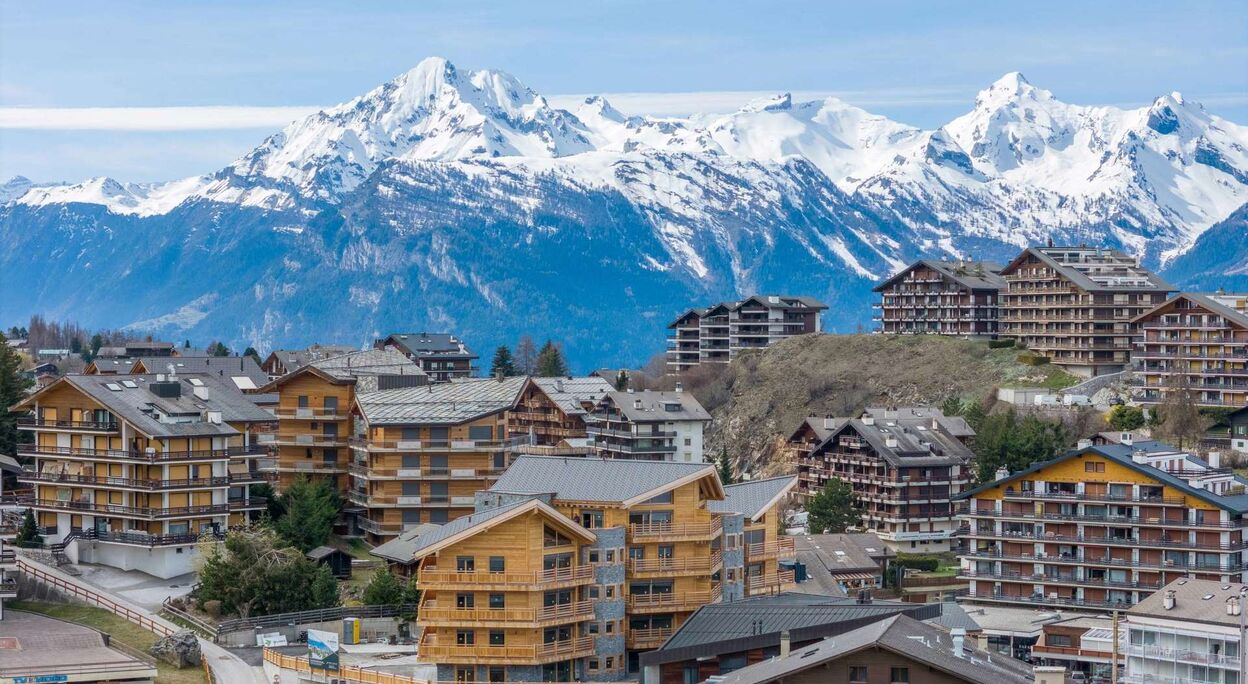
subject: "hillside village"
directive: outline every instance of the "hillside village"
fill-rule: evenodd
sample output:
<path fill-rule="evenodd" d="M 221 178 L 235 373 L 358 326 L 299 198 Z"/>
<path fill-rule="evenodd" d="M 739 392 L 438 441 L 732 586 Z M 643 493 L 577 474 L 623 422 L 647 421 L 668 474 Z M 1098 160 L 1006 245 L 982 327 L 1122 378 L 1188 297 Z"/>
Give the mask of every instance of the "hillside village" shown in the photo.
<path fill-rule="evenodd" d="M 556 342 L 481 353 L 455 331 L 393 331 L 363 349 L 331 344 L 239 354 L 177 342 L 69 335 L 75 348 L 33 346 L 14 328 L 0 349 L 0 457 L 0 679 L 41 674 L 30 662 L 5 664 L 3 638 L 43 611 L 52 625 L 60 598 L 84 601 L 103 614 L 146 619 L 163 655 L 186 629 L 180 671 L 243 666 L 271 681 L 422 682 L 892 682 L 1240 681 L 1248 519 L 1248 482 L 1238 470 L 1248 456 L 1248 294 L 1182 292 L 1122 252 L 1090 246 L 1027 247 L 1008 263 L 920 259 L 877 285 L 874 332 L 825 334 L 829 306 L 803 294 L 760 294 L 725 302 L 694 302 L 669 323 L 662 364 L 571 375 Z M 54 670 L 90 666 L 97 681 L 158 681 L 173 665 L 111 650 L 107 639 Z"/>

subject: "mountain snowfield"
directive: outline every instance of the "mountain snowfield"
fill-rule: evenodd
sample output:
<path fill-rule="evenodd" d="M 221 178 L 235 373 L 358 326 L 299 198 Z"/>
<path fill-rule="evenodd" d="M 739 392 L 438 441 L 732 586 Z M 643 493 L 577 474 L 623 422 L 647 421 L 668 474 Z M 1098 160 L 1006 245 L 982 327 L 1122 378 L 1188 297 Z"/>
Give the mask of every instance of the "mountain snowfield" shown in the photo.
<path fill-rule="evenodd" d="M 757 100 L 730 114 L 664 118 L 623 115 L 601 97 L 589 97 L 572 111 L 561 110 L 505 72 L 460 70 L 442 58 L 429 58 L 405 74 L 349 102 L 296 121 L 220 172 L 166 183 L 130 184 L 103 177 L 76 184 L 38 184 L 19 177 L 0 186 L 1 284 L 31 294 L 0 301 L 0 317 L 16 319 L 38 310 L 103 325 L 136 322 L 165 334 L 202 334 L 248 344 L 354 341 L 391 328 L 454 328 L 483 348 L 523 333 L 564 339 L 572 359 L 585 364 L 636 363 L 658 350 L 665 320 L 694 302 L 778 289 L 823 297 L 833 304 L 829 327 L 850 330 L 869 321 L 869 285 L 922 254 L 1004 259 L 1025 245 L 1051 241 L 1121 247 L 1162 268 L 1195 245 L 1203 233 L 1248 202 L 1248 128 L 1226 121 L 1174 92 L 1135 110 L 1066 104 L 1012 72 L 979 93 L 971 111 L 936 130 L 920 130 L 838 101 L 793 102 L 788 94 Z M 648 336 L 612 343 L 621 324 Z M 116 280 L 118 288 L 99 294 L 93 284 Z"/>

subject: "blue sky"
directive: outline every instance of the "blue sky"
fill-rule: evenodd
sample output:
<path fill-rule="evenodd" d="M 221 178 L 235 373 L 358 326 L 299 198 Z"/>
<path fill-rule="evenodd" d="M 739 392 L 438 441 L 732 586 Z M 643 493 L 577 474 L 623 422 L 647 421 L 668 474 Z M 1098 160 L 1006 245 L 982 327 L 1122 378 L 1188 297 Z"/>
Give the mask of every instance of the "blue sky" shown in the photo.
<path fill-rule="evenodd" d="M 509 2 L 330 3 L 326 2 L 86 2 L 20 3 L 0 0 L 0 178 L 20 174 L 39 180 L 75 180 L 100 174 L 136 181 L 165 179 L 216 170 L 254 145 L 295 111 L 275 107 L 321 107 L 349 99 L 400 73 L 429 55 L 443 55 L 464 68 L 502 68 L 544 95 L 658 93 L 668 96 L 619 98 L 634 107 L 718 110 L 747 91 L 826 93 L 908 123 L 932 128 L 969 109 L 978 90 L 1014 69 L 1067 102 L 1136 106 L 1175 89 L 1228 119 L 1248 124 L 1248 29 L 1243 2 L 890 2 Z M 141 110 L 70 112 L 73 123 L 59 123 L 68 108 L 205 107 L 233 107 L 228 123 L 196 110 Z M 40 108 L 33 129 L 30 115 L 11 108 Z"/>

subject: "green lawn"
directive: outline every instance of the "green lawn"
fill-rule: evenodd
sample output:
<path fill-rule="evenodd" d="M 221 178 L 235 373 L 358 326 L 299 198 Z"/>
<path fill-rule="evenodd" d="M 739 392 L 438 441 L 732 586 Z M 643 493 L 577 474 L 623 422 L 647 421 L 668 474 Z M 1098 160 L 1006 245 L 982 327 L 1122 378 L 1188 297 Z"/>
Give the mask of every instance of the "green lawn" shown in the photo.
<path fill-rule="evenodd" d="M 158 639 L 157 635 L 103 609 L 88 606 L 31 601 L 15 601 L 5 605 L 10 609 L 42 614 L 93 628 L 110 635 L 112 639 L 136 650 L 144 652 Z M 201 668 L 178 669 L 166 663 L 158 662 L 157 684 L 208 684 Z"/>

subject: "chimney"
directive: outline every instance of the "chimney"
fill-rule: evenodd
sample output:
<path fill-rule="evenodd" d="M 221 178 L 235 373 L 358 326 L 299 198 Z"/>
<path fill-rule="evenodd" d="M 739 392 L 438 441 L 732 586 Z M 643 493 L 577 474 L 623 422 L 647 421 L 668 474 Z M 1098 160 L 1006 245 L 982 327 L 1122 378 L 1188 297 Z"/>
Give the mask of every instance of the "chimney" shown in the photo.
<path fill-rule="evenodd" d="M 1084 450 L 1090 448 L 1092 444 L 1091 440 L 1087 439 L 1080 439 L 1077 443 L 1076 448 L 1079 450 Z"/>
<path fill-rule="evenodd" d="M 1221 458 L 1220 451 L 1210 451 L 1207 455 L 1207 461 L 1210 467 L 1215 469 L 1221 467 Z"/>
<path fill-rule="evenodd" d="M 634 399 L 633 405 L 634 409 L 638 410 L 642 409 L 642 401 L 639 399 Z"/>
<path fill-rule="evenodd" d="M 1009 476 L 1009 470 L 1005 466 L 1001 466 L 995 471 L 994 476 L 994 480 L 1003 480 Z"/>
<path fill-rule="evenodd" d="M 1226 601 L 1226 614 L 1229 616 L 1238 616 L 1241 612 L 1241 607 L 1240 598 L 1236 596 L 1231 596 Z"/>
<path fill-rule="evenodd" d="M 835 418 L 829 415 L 824 417 L 824 421 L 823 424 L 824 428 L 830 430 L 835 428 Z"/>
<path fill-rule="evenodd" d="M 886 438 L 885 443 L 886 447 L 891 448 L 896 448 L 898 445 L 898 441 L 896 437 L 891 435 Z"/>
<path fill-rule="evenodd" d="M 681 381 L 677 381 L 674 388 L 675 392 L 680 393 L 684 392 L 683 391 L 683 384 Z"/>
<path fill-rule="evenodd" d="M 960 658 L 964 658 L 964 644 L 966 632 L 964 628 L 958 627 L 951 630 L 952 646 L 952 651 L 954 656 Z"/>
<path fill-rule="evenodd" d="M 555 388 L 556 392 L 562 393 L 564 390 L 562 379 L 556 379 Z"/>
<path fill-rule="evenodd" d="M 1165 610 L 1172 610 L 1176 604 L 1176 592 L 1173 590 L 1167 590 L 1163 597 L 1163 605 Z"/>
<path fill-rule="evenodd" d="M 504 380 L 504 376 L 503 372 L 500 371 L 495 374 L 495 378 L 497 382 L 502 383 Z"/>
<path fill-rule="evenodd" d="M 780 635 L 780 651 L 779 655 L 781 658 L 786 657 L 790 654 L 791 648 L 791 635 L 789 630 L 783 630 Z"/>

